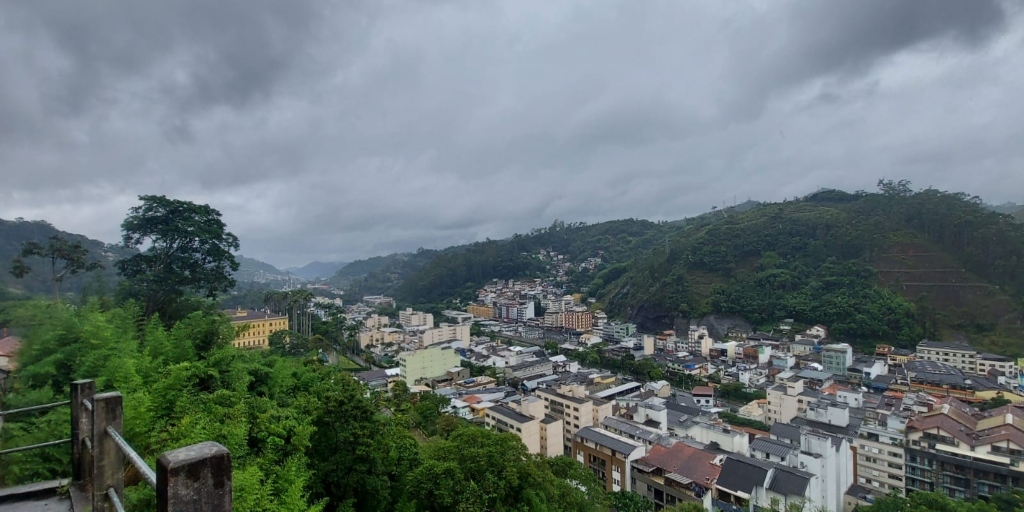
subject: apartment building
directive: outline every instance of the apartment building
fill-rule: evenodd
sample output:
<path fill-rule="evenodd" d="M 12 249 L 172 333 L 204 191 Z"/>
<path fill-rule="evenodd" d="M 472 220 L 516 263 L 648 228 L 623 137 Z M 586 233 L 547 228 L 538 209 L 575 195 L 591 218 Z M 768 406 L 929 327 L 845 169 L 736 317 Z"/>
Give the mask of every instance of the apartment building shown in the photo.
<path fill-rule="evenodd" d="M 467 312 L 471 314 L 476 317 L 486 319 L 490 319 L 494 317 L 494 309 L 492 306 L 484 304 L 472 304 L 467 307 Z"/>
<path fill-rule="evenodd" d="M 645 452 L 645 445 L 599 428 L 588 426 L 580 429 L 573 435 L 572 450 L 572 456 L 581 464 L 592 471 L 605 486 L 608 492 L 629 491 L 632 477 L 632 462 L 644 456 Z"/>
<path fill-rule="evenodd" d="M 987 375 L 990 370 L 996 370 L 1003 373 L 1005 376 L 1013 378 L 1017 376 L 1019 369 L 1016 364 L 1015 360 L 1009 357 L 996 354 L 986 353 L 980 353 L 977 359 L 977 369 L 975 373 L 982 375 Z"/>
<path fill-rule="evenodd" d="M 592 314 L 586 310 L 571 310 L 564 313 L 564 317 L 563 324 L 565 328 L 578 331 L 591 330 L 594 324 Z"/>
<path fill-rule="evenodd" d="M 891 395 L 884 395 L 875 409 L 867 412 L 858 432 L 858 436 L 854 443 L 857 452 L 856 467 L 856 478 L 859 485 L 879 495 L 896 492 L 903 496 L 905 492 L 905 465 L 904 434 L 910 414 L 902 411 L 902 399 Z"/>
<path fill-rule="evenodd" d="M 423 347 L 429 347 L 440 343 L 444 343 L 454 341 L 461 341 L 467 344 L 471 342 L 471 329 L 469 324 L 462 324 L 456 325 L 443 323 L 438 327 L 424 330 L 420 335 L 420 345 Z"/>
<path fill-rule="evenodd" d="M 563 454 L 563 426 L 561 420 L 545 414 L 543 402 L 535 397 L 526 397 L 516 405 L 518 410 L 502 405 L 496 405 L 486 409 L 484 413 L 484 423 L 487 428 L 501 432 L 509 432 L 520 438 L 530 453 L 550 457 L 558 456 Z"/>
<path fill-rule="evenodd" d="M 784 374 L 778 374 L 776 384 L 767 390 L 766 418 L 769 425 L 776 422 L 788 423 L 807 410 L 808 405 L 817 401 L 815 393 L 805 390 L 805 380 L 794 375 L 782 379 L 778 377 Z"/>
<path fill-rule="evenodd" d="M 432 314 L 416 311 L 411 308 L 406 308 L 405 310 L 398 313 L 398 322 L 405 328 L 409 328 L 425 326 L 430 327 L 434 327 L 434 319 Z"/>
<path fill-rule="evenodd" d="M 386 316 L 382 316 L 375 314 L 370 315 L 362 319 L 363 328 L 372 330 L 389 327 L 390 325 L 390 318 Z"/>
<path fill-rule="evenodd" d="M 543 326 L 550 328 L 561 328 L 565 326 L 565 312 L 561 311 L 546 311 L 543 318 Z"/>
<path fill-rule="evenodd" d="M 269 348 L 269 336 L 278 330 L 287 330 L 289 326 L 289 319 L 285 316 L 262 311 L 248 310 L 239 308 L 234 310 L 226 310 L 225 313 L 231 317 L 230 321 L 235 332 L 235 338 L 232 342 L 233 347 L 251 349 L 264 349 Z"/>
<path fill-rule="evenodd" d="M 382 345 L 403 343 L 405 340 L 405 332 L 401 329 L 386 327 L 381 329 L 369 330 L 364 329 L 360 331 L 357 336 L 360 348 L 364 349 L 371 345 Z"/>
<path fill-rule="evenodd" d="M 545 413 L 563 420 L 563 450 L 566 455 L 570 455 L 573 441 L 573 435 L 581 428 L 600 425 L 603 420 L 612 415 L 612 402 L 598 399 L 584 398 L 582 389 L 565 390 L 574 394 L 565 394 L 548 388 L 539 388 L 536 395 L 543 400 L 545 405 Z"/>
<path fill-rule="evenodd" d="M 978 352 L 970 345 L 966 343 L 952 343 L 927 340 L 923 340 L 917 345 L 916 356 L 920 360 L 945 363 L 965 372 L 974 373 L 978 371 Z"/>
<path fill-rule="evenodd" d="M 954 398 L 942 398 L 931 411 L 919 414 L 908 422 L 906 430 L 906 490 L 913 490 L 941 492 L 959 500 L 986 498 L 998 493 L 1024 487 L 1024 468 L 1020 465 L 1024 457 L 1024 406 L 1010 405 L 984 412 L 980 412 Z"/>
<path fill-rule="evenodd" d="M 657 509 L 669 507 L 688 502 L 703 503 L 711 498 L 712 492 L 721 472 L 721 465 L 716 463 L 721 457 L 688 445 L 680 441 L 670 446 L 658 445 L 652 446 L 646 456 L 632 463 L 631 489 L 654 503 Z"/>
<path fill-rule="evenodd" d="M 460 359 L 457 353 L 449 346 L 435 346 L 421 350 L 401 353 L 398 358 L 401 378 L 409 386 L 417 385 L 419 381 L 446 374 L 448 369 L 460 366 Z"/>
<path fill-rule="evenodd" d="M 853 363 L 853 349 L 851 345 L 844 343 L 838 343 L 822 346 L 821 353 L 823 370 L 828 373 L 839 376 L 845 376 L 847 373 L 847 368 Z"/>

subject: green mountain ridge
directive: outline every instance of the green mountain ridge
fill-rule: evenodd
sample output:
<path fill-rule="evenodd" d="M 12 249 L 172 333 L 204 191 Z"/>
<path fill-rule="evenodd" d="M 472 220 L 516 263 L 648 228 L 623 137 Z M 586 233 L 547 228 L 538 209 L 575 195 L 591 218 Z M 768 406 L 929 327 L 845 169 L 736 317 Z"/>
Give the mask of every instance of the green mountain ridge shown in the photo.
<path fill-rule="evenodd" d="M 79 293 L 90 288 L 111 290 L 117 280 L 116 271 L 113 265 L 117 260 L 135 253 L 134 250 L 92 239 L 82 235 L 65 232 L 43 220 L 25 220 L 20 218 L 15 220 L 0 219 L 0 277 L 0 292 L 27 295 L 45 295 L 53 293 L 53 285 L 49 265 L 40 258 L 28 258 L 26 261 L 33 270 L 22 279 L 17 279 L 9 272 L 12 260 L 19 255 L 23 243 L 33 241 L 44 243 L 52 236 L 60 236 L 72 242 L 80 242 L 89 252 L 89 259 L 99 261 L 106 267 L 102 270 L 66 279 L 61 288 L 62 293 Z"/>
<path fill-rule="evenodd" d="M 268 263 L 238 254 L 235 257 L 239 264 L 239 270 L 232 275 L 239 283 L 254 282 L 276 282 L 303 281 L 304 279 L 290 272 L 278 268 Z"/>
<path fill-rule="evenodd" d="M 782 319 L 793 318 L 799 323 L 829 325 L 834 338 L 867 346 L 880 342 L 909 346 L 926 337 L 972 340 L 984 348 L 1013 355 L 1024 354 L 1024 226 L 1011 215 L 986 207 L 978 198 L 930 189 L 914 192 L 907 182 L 882 182 L 878 193 L 820 190 L 801 199 L 776 203 L 746 203 L 678 221 L 660 223 L 631 219 L 587 225 L 555 222 L 552 226 L 507 238 L 430 251 L 385 256 L 354 262 L 334 275 L 332 282 L 349 290 L 352 297 L 388 293 L 404 304 L 432 304 L 472 300 L 476 290 L 491 280 L 540 277 L 546 268 L 536 255 L 542 249 L 551 249 L 577 263 L 600 254 L 603 261 L 595 272 L 569 272 L 567 286 L 571 291 L 585 291 L 615 318 L 632 320 L 647 330 L 682 328 L 689 320 L 709 315 L 732 315 L 746 318 L 756 326 L 770 328 Z"/>
<path fill-rule="evenodd" d="M 797 201 L 768 204 L 702 226 L 692 225 L 668 246 L 637 259 L 600 297 L 612 315 L 628 318 L 647 328 L 671 327 L 687 319 L 713 313 L 739 315 L 767 328 L 788 317 L 805 324 L 824 323 L 836 338 L 864 344 L 886 342 L 909 347 L 924 337 L 965 337 L 985 347 L 1014 354 L 1023 353 L 1021 323 L 1024 286 L 1024 227 L 1010 216 L 985 209 L 977 198 L 929 189 L 913 193 L 906 182 L 884 182 L 880 193 L 849 193 L 831 190 L 817 192 Z"/>

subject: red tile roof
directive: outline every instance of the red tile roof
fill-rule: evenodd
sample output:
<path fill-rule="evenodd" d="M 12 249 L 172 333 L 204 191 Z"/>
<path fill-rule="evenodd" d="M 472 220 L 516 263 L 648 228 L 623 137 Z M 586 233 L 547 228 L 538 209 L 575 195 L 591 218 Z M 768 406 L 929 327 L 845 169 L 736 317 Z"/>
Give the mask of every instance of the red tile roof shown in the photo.
<path fill-rule="evenodd" d="M 0 355 L 10 357 L 14 357 L 21 345 L 21 340 L 14 336 L 10 336 L 0 339 Z"/>
<path fill-rule="evenodd" d="M 652 447 L 647 456 L 640 461 L 659 468 L 666 472 L 675 473 L 692 480 L 702 485 L 717 480 L 722 468 L 712 463 L 716 456 L 712 454 L 677 441 L 670 448 L 662 445 L 656 445 Z"/>
<path fill-rule="evenodd" d="M 714 389 L 709 386 L 697 386 L 692 389 L 691 393 L 694 395 L 714 395 Z"/>

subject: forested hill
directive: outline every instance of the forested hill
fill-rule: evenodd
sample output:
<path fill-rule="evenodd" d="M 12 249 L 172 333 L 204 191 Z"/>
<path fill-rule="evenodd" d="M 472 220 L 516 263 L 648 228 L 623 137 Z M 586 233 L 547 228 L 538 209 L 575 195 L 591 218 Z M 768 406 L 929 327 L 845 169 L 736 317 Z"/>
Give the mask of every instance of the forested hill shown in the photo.
<path fill-rule="evenodd" d="M 256 281 L 260 282 L 275 281 L 279 282 L 291 280 L 301 281 L 302 279 L 286 271 L 279 269 L 268 263 L 256 259 L 250 258 L 240 255 L 234 255 L 239 264 L 239 270 L 233 273 L 233 277 L 239 282 L 249 282 Z"/>
<path fill-rule="evenodd" d="M 389 294 L 409 304 L 439 303 L 454 299 L 470 299 L 481 286 L 495 278 L 509 279 L 541 276 L 547 266 L 537 257 L 541 250 L 552 250 L 577 264 L 591 257 L 601 257 L 604 269 L 614 274 L 616 265 L 626 262 L 660 244 L 664 244 L 683 227 L 683 222 L 657 223 L 645 220 L 625 219 L 594 224 L 555 222 L 550 226 L 500 240 L 489 240 L 437 251 L 422 249 L 414 253 L 397 254 L 353 262 L 340 270 L 331 280 L 333 284 L 344 287 L 353 298 L 367 294 Z M 589 284 L 599 273 L 570 274 L 576 284 Z"/>
<path fill-rule="evenodd" d="M 672 326 L 679 321 L 711 313 L 738 314 L 765 328 L 787 317 L 806 324 L 825 323 L 835 338 L 867 342 L 887 341 L 908 346 L 926 336 L 954 336 L 961 334 L 985 347 L 1021 353 L 1021 312 L 1024 294 L 1024 227 L 1010 216 L 987 210 L 978 198 L 930 189 L 914 192 L 908 182 L 881 182 L 879 193 L 821 191 L 797 201 L 761 205 L 743 213 L 719 216 L 712 222 L 690 224 L 669 243 L 630 264 L 618 279 L 606 286 L 601 298 L 612 315 L 627 317 L 648 328 Z"/>
<path fill-rule="evenodd" d="M 116 272 L 112 265 L 115 261 L 136 251 L 109 244 L 80 235 L 64 232 L 45 221 L 16 219 L 12 221 L 0 219 L 0 297 L 9 293 L 38 294 L 53 294 L 52 274 L 48 263 L 39 258 L 29 258 L 25 260 L 33 270 L 22 279 L 16 279 L 10 272 L 12 260 L 20 254 L 23 243 L 33 241 L 44 244 L 53 236 L 60 236 L 71 242 L 80 242 L 89 252 L 89 261 L 98 260 L 104 265 L 106 269 L 66 279 L 61 288 L 63 292 L 79 293 L 87 286 L 103 288 L 110 292 L 116 280 Z"/>

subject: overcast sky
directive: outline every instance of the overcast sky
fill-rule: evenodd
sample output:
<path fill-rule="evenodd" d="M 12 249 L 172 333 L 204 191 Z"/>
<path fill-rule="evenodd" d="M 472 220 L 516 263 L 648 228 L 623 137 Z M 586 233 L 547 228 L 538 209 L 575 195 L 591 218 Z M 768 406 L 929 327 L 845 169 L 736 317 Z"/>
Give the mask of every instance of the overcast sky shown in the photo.
<path fill-rule="evenodd" d="M 369 0 L 284 2 L 277 0 L 182 0 L 158 2 L 49 0 L 0 3 L 0 218 L 46 219 L 61 229 L 115 242 L 121 220 L 140 194 L 160 194 L 212 204 L 242 241 L 242 253 L 283 266 L 500 238 L 559 220 L 591 222 L 619 218 L 678 219 L 744 199 L 777 200 L 828 187 L 870 190 L 881 176 L 980 195 L 989 202 L 1024 201 L 1024 19 L 1019 4 L 984 0 L 709 1 L 563 0 Z"/>

